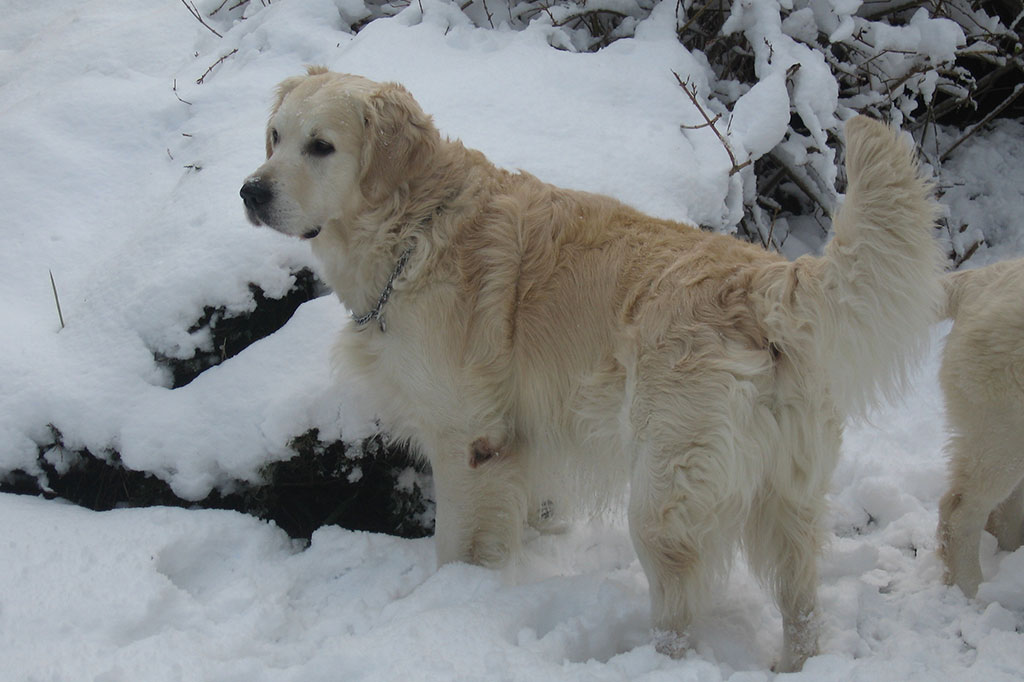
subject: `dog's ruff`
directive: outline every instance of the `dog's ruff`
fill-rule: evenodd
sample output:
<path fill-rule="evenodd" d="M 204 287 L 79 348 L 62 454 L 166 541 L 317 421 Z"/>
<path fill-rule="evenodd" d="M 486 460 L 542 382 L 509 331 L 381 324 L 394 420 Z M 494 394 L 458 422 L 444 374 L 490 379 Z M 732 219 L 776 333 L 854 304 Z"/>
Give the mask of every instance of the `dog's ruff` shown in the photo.
<path fill-rule="evenodd" d="M 524 522 L 542 523 L 574 503 L 594 510 L 629 486 L 629 531 L 650 584 L 653 627 L 685 638 L 688 627 L 741 545 L 756 572 L 773 591 L 785 624 L 781 670 L 795 670 L 818 648 L 814 613 L 825 494 L 839 449 L 843 419 L 898 385 L 906 362 L 926 338 L 940 301 L 939 252 L 930 235 L 935 209 L 909 149 L 894 130 L 861 117 L 847 125 L 848 194 L 823 257 L 790 261 L 739 240 L 647 216 L 609 197 L 551 187 L 528 174 L 499 170 L 478 153 L 442 136 L 403 87 L 315 69 L 281 84 L 267 131 L 268 160 L 242 188 L 250 218 L 287 234 L 310 237 L 325 278 L 350 311 L 370 310 L 404 248 L 416 247 L 387 305 L 388 332 L 371 325 L 346 327 L 336 348 L 340 367 L 369 380 L 382 422 L 394 437 L 410 442 L 431 464 L 436 488 L 436 543 L 438 562 L 502 563 L 519 548 Z"/>
<path fill-rule="evenodd" d="M 946 566 L 945 582 L 958 585 L 967 597 L 975 597 L 982 578 L 979 556 L 980 532 L 987 528 L 997 539 L 999 548 L 1012 552 L 1021 546 L 1024 533 L 1024 258 L 948 275 L 943 279 L 949 299 L 945 316 L 955 320 L 943 351 L 940 378 L 951 433 L 947 448 L 950 458 L 950 487 L 941 500 L 938 531 L 939 549 Z"/>

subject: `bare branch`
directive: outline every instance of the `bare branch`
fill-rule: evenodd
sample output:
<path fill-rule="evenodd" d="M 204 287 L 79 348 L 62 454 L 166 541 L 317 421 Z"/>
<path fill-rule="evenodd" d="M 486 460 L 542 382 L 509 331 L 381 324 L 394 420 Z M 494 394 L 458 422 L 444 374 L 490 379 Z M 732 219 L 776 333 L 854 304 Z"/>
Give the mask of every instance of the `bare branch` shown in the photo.
<path fill-rule="evenodd" d="M 751 160 L 749 159 L 739 165 L 731 148 L 725 139 L 715 126 L 715 122 L 721 117 L 717 115 L 713 120 L 708 114 L 700 103 L 696 96 L 696 89 L 694 85 L 692 92 L 690 85 L 682 80 L 677 72 L 672 71 L 680 87 L 681 87 L 705 121 L 705 126 L 710 127 L 725 149 L 732 165 L 729 175 L 731 176 L 750 164 Z"/>
<path fill-rule="evenodd" d="M 190 13 L 197 20 L 206 28 L 220 38 L 224 37 L 208 24 L 206 22 L 201 15 L 201 14 L 194 4 L 188 0 L 181 0 L 182 3 Z"/>
<path fill-rule="evenodd" d="M 792 182 L 814 203 L 818 205 L 823 212 L 827 215 L 831 215 L 830 203 L 821 192 L 818 191 L 813 180 L 809 178 L 776 148 L 769 155 L 786 173 Z"/>
<path fill-rule="evenodd" d="M 972 126 L 951 145 L 940 157 L 940 161 L 944 162 L 955 149 L 985 125 L 991 121 L 1017 100 L 1020 95 L 1024 92 L 1024 83 L 1019 83 L 1011 94 L 980 121 L 976 124 Z"/>
<path fill-rule="evenodd" d="M 205 79 L 213 70 L 217 66 L 234 54 L 238 52 L 238 48 L 236 48 L 221 57 L 208 68 L 201 77 L 196 80 L 196 84 L 203 84 Z"/>
<path fill-rule="evenodd" d="M 214 15 L 222 9 L 226 5 L 229 0 L 223 0 L 215 9 L 210 12 L 208 16 L 212 17 Z M 245 0 L 246 3 L 249 0 Z"/>
<path fill-rule="evenodd" d="M 716 114 L 713 120 L 704 123 L 693 125 L 680 124 L 680 128 L 686 130 L 696 130 L 711 127 L 720 120 L 721 116 L 720 114 Z"/>

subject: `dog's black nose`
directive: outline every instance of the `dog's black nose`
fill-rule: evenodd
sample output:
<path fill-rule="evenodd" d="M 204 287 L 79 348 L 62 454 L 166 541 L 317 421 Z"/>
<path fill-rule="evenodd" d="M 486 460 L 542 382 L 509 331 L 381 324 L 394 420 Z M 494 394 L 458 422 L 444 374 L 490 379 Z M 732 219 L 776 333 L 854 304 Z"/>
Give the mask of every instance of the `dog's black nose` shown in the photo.
<path fill-rule="evenodd" d="M 261 178 L 253 178 L 245 182 L 240 191 L 240 195 L 246 207 L 251 210 L 256 210 L 265 206 L 272 200 L 273 194 L 268 184 Z"/>

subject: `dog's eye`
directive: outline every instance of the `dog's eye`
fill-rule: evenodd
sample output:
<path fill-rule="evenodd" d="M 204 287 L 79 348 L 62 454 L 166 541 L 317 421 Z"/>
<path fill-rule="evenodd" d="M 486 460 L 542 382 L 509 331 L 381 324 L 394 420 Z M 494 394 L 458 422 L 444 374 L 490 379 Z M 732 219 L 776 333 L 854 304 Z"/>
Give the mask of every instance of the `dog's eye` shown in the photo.
<path fill-rule="evenodd" d="M 272 128 L 270 132 L 271 144 L 276 145 L 279 141 L 279 134 L 277 130 Z"/>
<path fill-rule="evenodd" d="M 329 155 L 335 151 L 335 147 L 328 141 L 321 139 L 313 139 L 307 146 L 306 152 L 313 156 L 321 157 Z"/>

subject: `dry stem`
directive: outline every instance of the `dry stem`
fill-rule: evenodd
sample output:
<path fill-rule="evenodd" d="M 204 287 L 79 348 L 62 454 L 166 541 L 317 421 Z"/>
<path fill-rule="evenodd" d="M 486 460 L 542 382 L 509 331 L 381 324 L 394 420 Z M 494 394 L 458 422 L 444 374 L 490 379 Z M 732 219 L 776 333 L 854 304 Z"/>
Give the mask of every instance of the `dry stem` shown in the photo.
<path fill-rule="evenodd" d="M 699 101 L 696 96 L 696 88 L 683 81 L 677 72 L 672 71 L 679 85 L 683 90 L 701 115 L 705 121 L 705 125 L 711 129 L 722 144 L 726 151 L 732 165 L 729 174 L 731 176 L 750 164 L 750 158 L 741 164 L 738 164 L 734 154 L 726 140 L 713 124 L 721 117 L 717 116 L 713 119 L 708 114 Z"/>
<path fill-rule="evenodd" d="M 190 13 L 197 20 L 206 28 L 220 38 L 224 37 L 209 25 L 205 21 L 202 17 L 201 14 L 193 3 L 187 0 L 181 0 L 182 3 Z"/>
<path fill-rule="evenodd" d="M 56 286 L 52 270 L 49 270 L 49 274 L 57 310 L 61 328 L 62 330 L 65 326 Z"/>
<path fill-rule="evenodd" d="M 203 84 L 206 76 L 210 74 L 215 67 L 222 63 L 228 58 L 239 51 L 236 48 L 221 57 L 208 68 L 201 77 L 196 80 L 196 84 Z"/>

